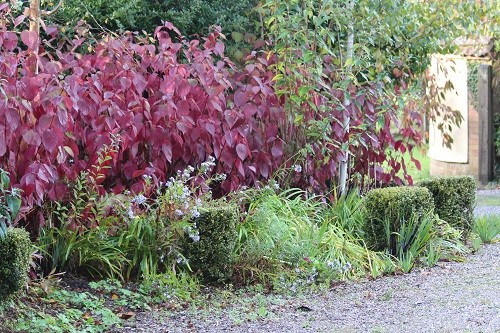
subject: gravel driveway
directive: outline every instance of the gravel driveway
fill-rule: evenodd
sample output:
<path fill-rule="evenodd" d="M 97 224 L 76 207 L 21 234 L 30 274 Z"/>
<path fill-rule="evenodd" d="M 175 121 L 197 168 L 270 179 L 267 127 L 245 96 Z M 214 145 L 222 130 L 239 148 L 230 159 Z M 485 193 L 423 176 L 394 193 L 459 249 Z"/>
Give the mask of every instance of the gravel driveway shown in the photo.
<path fill-rule="evenodd" d="M 495 189 L 493 190 L 481 190 L 477 191 L 477 199 L 478 205 L 476 206 L 475 213 L 476 216 L 487 215 L 500 215 L 500 189 Z"/>
<path fill-rule="evenodd" d="M 187 310 L 183 312 L 141 314 L 133 325 L 134 327 L 125 328 L 120 332 L 323 332 L 451 332 L 500 332 L 500 243 L 484 246 L 464 263 L 442 263 L 433 268 L 400 276 L 390 276 L 371 281 L 351 282 L 339 285 L 328 292 L 297 297 L 277 295 L 266 296 L 258 295 L 245 295 L 225 305 L 221 304 L 211 309 Z"/>
<path fill-rule="evenodd" d="M 232 295 L 204 305 L 196 309 L 188 309 L 183 311 L 157 312 L 139 314 L 137 319 L 119 332 L 285 332 L 289 333 L 300 332 L 381 332 L 429 332 L 450 333 L 467 332 L 500 333 L 500 242 L 482 246 L 476 254 L 471 255 L 462 263 L 446 262 L 429 269 L 415 271 L 405 275 L 384 277 L 373 281 L 368 280 L 342 283 L 327 292 L 297 296 L 252 294 Z M 499 206 L 482 206 L 477 208 L 476 215 L 500 213 Z M 494 193 L 486 192 L 477 195 L 500 196 L 500 190 Z"/>

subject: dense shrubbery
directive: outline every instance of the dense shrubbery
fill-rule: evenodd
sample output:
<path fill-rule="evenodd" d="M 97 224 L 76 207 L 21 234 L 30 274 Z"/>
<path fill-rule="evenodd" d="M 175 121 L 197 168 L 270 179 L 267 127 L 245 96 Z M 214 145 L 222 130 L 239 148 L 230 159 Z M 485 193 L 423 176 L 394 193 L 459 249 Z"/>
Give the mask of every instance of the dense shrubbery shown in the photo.
<path fill-rule="evenodd" d="M 426 39 L 418 41 L 414 56 L 400 54 L 399 40 L 373 39 L 378 52 L 357 45 L 354 54 L 361 60 L 343 58 L 348 20 L 331 21 L 341 6 L 317 11 L 317 7 L 334 3 L 308 0 L 283 9 L 283 3 L 270 1 L 259 10 L 268 17 L 268 28 L 276 34 L 273 52 L 253 52 L 240 68 L 225 57 L 225 46 L 218 28 L 201 40 L 186 40 L 170 22 L 158 27 L 151 37 L 132 34 L 92 36 L 85 25 L 78 25 L 71 38 L 58 35 L 56 27 L 45 27 L 43 44 L 34 31 L 23 30 L 23 18 L 9 19 L 8 5 L 1 5 L 0 34 L 0 94 L 0 138 L 0 165 L 10 172 L 9 182 L 23 190 L 23 219 L 39 231 L 37 243 L 43 255 L 42 265 L 46 274 L 53 269 L 130 280 L 145 280 L 152 290 L 176 283 L 197 284 L 189 278 L 189 266 L 208 282 L 261 282 L 271 289 L 291 290 L 339 279 L 366 276 L 375 277 L 398 270 L 409 271 L 418 260 L 430 266 L 442 257 L 461 255 L 463 246 L 458 240 L 460 233 L 433 215 L 433 199 L 426 187 L 375 189 L 364 199 L 356 192 L 337 198 L 338 165 L 349 155 L 350 182 L 362 186 L 412 183 L 400 156 L 421 142 L 419 105 L 407 98 L 408 83 L 425 62 Z M 439 206 L 441 218 L 457 209 L 469 226 L 472 189 L 468 180 L 457 191 L 467 199 L 464 206 Z M 425 32 L 428 26 L 409 31 L 415 39 Z M 373 9 L 370 5 L 352 13 L 351 19 Z M 216 206 L 212 198 L 225 196 L 226 203 Z M 387 55 L 380 52 L 384 42 L 390 46 Z M 338 37 L 324 26 L 334 24 Z M 356 22 L 356 29 L 366 28 L 366 22 Z M 380 12 L 372 11 L 367 17 L 374 20 Z M 371 34 L 356 34 L 358 42 Z M 198 15 L 200 8 L 191 7 L 193 15 Z M 441 192 L 434 196 L 438 206 Z M 112 0 L 105 5 L 119 7 Z M 404 178 L 396 176 L 402 168 Z"/>
<path fill-rule="evenodd" d="M 20 39 L 3 25 L 1 51 L 5 59 L 0 68 L 4 97 L 0 103 L 7 112 L 0 114 L 0 130 L 7 139 L 0 142 L 0 161 L 11 173 L 13 183 L 24 191 L 24 205 L 31 207 L 41 204 L 44 199 L 63 200 L 68 197 L 68 184 L 73 183 L 81 171 L 87 171 L 100 187 L 100 194 L 110 190 L 118 193 L 127 188 L 138 194 L 144 187 L 143 175 L 151 175 L 164 180 L 188 165 L 199 165 L 210 156 L 216 157 L 216 172 L 227 174 L 227 179 L 213 189 L 226 193 L 244 184 L 253 184 L 256 180 L 269 177 L 283 160 L 283 142 L 279 136 L 277 124 L 283 121 L 284 115 L 272 88 L 272 73 L 266 68 L 272 60 L 261 59 L 250 64 L 240 71 L 234 70 L 231 62 L 223 57 L 224 45 L 218 38 L 219 31 L 209 35 L 204 42 L 192 41 L 173 42 L 168 33 L 177 31 L 171 24 L 156 29 L 154 45 L 147 39 L 135 39 L 131 34 L 116 38 L 108 36 L 98 41 L 90 54 L 59 51 L 55 54 L 43 53 L 39 59 L 39 74 L 35 70 L 35 58 L 32 53 L 37 43 L 36 33 L 23 31 Z M 76 48 L 83 42 L 85 36 L 78 36 L 66 46 Z"/>
<path fill-rule="evenodd" d="M 186 36 L 195 35 L 204 35 L 208 34 L 212 25 L 217 25 L 221 26 L 230 33 L 235 31 L 240 33 L 257 31 L 255 23 L 258 19 L 252 10 L 257 4 L 257 0 L 245 1 L 201 0 L 182 1 L 176 0 L 165 0 L 161 1 L 151 0 L 137 0 L 85 1 L 66 0 L 61 8 L 50 20 L 65 25 L 72 26 L 79 20 L 83 19 L 96 28 L 101 26 L 111 30 L 152 31 L 163 22 L 170 21 Z"/>
<path fill-rule="evenodd" d="M 47 24 L 57 24 L 63 28 L 65 34 L 72 35 L 77 22 L 83 20 L 91 26 L 93 31 L 132 31 L 152 33 L 156 27 L 168 21 L 173 23 L 183 35 L 190 39 L 208 35 L 215 25 L 221 26 L 228 39 L 228 54 L 232 59 L 239 60 L 250 52 L 257 39 L 257 34 L 261 35 L 261 24 L 257 12 L 253 9 L 258 4 L 258 0 L 242 1 L 208 0 L 192 0 L 188 1 L 170 0 L 107 0 L 87 1 L 65 0 L 62 6 L 52 15 L 44 18 Z M 19 1 L 16 6 L 19 12 L 29 5 Z M 51 4 L 42 3 L 43 7 L 49 9 Z"/>
<path fill-rule="evenodd" d="M 0 269 L 0 302 L 3 301 L 19 290 L 26 284 L 28 276 L 28 272 L 31 255 L 33 251 L 33 247 L 28 234 L 25 230 L 17 228 L 8 228 L 7 231 L 6 236 L 0 239 Z"/>
<path fill-rule="evenodd" d="M 476 182 L 474 178 L 470 176 L 459 176 L 457 177 L 444 177 L 427 180 L 420 183 L 419 185 L 428 188 L 433 197 L 435 206 L 435 211 L 441 219 L 447 221 L 450 225 L 463 231 L 467 234 L 471 229 L 474 221 L 474 213 L 476 193 Z"/>
<path fill-rule="evenodd" d="M 22 31 L 19 38 L 9 30 L 11 23 L 3 21 L 1 51 L 5 59 L 0 68 L 0 79 L 4 84 L 4 97 L 0 104 L 7 112 L 0 115 L 0 129 L 8 140 L 0 142 L 0 161 L 11 173 L 13 183 L 24 191 L 24 208 L 40 206 L 44 199 L 68 202 L 70 186 L 84 170 L 98 186 L 99 195 L 108 192 L 120 193 L 126 189 L 138 194 L 144 187 L 143 175 L 149 175 L 163 181 L 188 165 L 198 166 L 211 155 L 217 160 L 214 172 L 227 174 L 227 178 L 211 185 L 216 197 L 246 185 L 252 186 L 259 181 L 268 179 L 281 167 L 284 182 L 317 192 L 330 191 L 336 184 L 337 164 L 345 153 L 338 146 L 345 138 L 338 119 L 343 110 L 349 110 L 353 121 L 348 136 L 362 145 L 352 144 L 349 148 L 352 154 L 352 172 L 363 181 L 368 177 L 384 183 L 399 179 L 394 175 L 402 166 L 394 156 L 384 153 L 388 149 L 407 151 L 420 139 L 420 133 L 409 125 L 414 121 L 405 124 L 403 140 L 397 140 L 389 129 L 394 115 L 378 107 L 391 101 L 375 85 L 359 89 L 353 86 L 349 93 L 355 102 L 345 106 L 340 102 L 343 92 L 333 85 L 328 88 L 330 93 L 338 95 L 339 107 L 334 107 L 320 95 L 313 94 L 313 103 L 304 104 L 304 124 L 285 115 L 281 99 L 275 93 L 273 72 L 275 56 L 271 54 L 250 57 L 245 67 L 238 70 L 224 55 L 224 45 L 217 30 L 202 41 L 172 40 L 171 34 L 179 36 L 177 29 L 169 23 L 156 29 L 154 39 L 135 37 L 130 33 L 120 37 L 106 36 L 93 42 L 84 55 L 76 52 L 87 37 L 85 28 L 80 26 L 72 42 L 59 41 L 55 28 L 48 27 L 46 32 L 51 38 L 41 46 L 39 58 L 32 55 L 39 45 L 36 32 Z M 377 164 L 388 158 L 393 171 L 385 172 Z M 325 59 L 324 70 L 330 73 L 336 69 Z M 43 211 L 31 218 L 43 224 Z M 299 163 L 295 172 L 288 172 L 294 163 Z M 307 82 L 296 82 L 308 89 Z M 10 13 L 4 8 L 5 18 Z"/>
<path fill-rule="evenodd" d="M 235 205 L 224 203 L 211 203 L 212 207 L 208 207 L 200 210 L 200 215 L 193 219 L 194 228 L 188 228 L 186 240 L 181 247 L 181 251 L 185 256 L 190 267 L 194 273 L 200 273 L 205 281 L 211 283 L 223 283 L 228 281 L 232 278 L 234 262 L 234 250 L 236 242 L 236 226 L 239 222 L 239 214 L 238 209 Z"/>
<path fill-rule="evenodd" d="M 418 226 L 420 220 L 427 214 L 432 214 L 434 210 L 434 204 L 432 195 L 426 188 L 420 187 L 390 187 L 392 188 L 375 189 L 368 192 L 365 198 L 364 206 L 366 211 L 365 237 L 369 246 L 376 249 L 393 248 L 392 244 L 387 244 L 387 234 L 399 233 L 401 225 L 409 221 L 414 217 Z M 386 230 L 385 222 L 389 223 L 388 230 Z"/>

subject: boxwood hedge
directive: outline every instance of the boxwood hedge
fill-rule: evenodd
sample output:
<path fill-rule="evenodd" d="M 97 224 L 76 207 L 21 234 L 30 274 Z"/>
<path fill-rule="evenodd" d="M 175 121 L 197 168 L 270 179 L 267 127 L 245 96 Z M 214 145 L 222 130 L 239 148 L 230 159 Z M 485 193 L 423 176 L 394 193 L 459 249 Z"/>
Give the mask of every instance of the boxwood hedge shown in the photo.
<path fill-rule="evenodd" d="M 396 187 L 376 189 L 369 191 L 364 198 L 364 206 L 366 217 L 364 230 L 365 234 L 365 240 L 368 246 L 375 250 L 381 250 L 388 247 L 386 231 L 383 223 L 390 222 L 390 233 L 399 232 L 399 226 L 403 220 L 408 221 L 414 214 L 418 217 L 422 217 L 426 214 L 432 214 L 434 210 L 434 204 L 432 196 L 427 188 L 414 186 L 405 186 L 401 187 Z"/>

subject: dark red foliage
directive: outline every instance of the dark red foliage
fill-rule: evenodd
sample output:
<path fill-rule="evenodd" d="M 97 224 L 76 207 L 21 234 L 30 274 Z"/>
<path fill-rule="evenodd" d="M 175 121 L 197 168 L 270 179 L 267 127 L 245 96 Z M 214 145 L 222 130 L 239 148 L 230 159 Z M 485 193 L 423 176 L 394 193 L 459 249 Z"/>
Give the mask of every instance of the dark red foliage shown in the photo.
<path fill-rule="evenodd" d="M 47 26 L 43 44 L 34 32 L 23 31 L 19 34 L 12 32 L 13 25 L 7 19 L 0 22 L 0 167 L 10 172 L 12 183 L 21 188 L 25 207 L 41 205 L 44 199 L 63 200 L 67 197 L 68 185 L 83 171 L 88 171 L 102 191 L 122 192 L 126 188 L 138 193 L 143 187 L 143 175 L 152 175 L 163 180 L 189 165 L 197 166 L 211 155 L 217 159 L 213 173 L 227 173 L 227 179 L 220 184 L 219 193 L 223 194 L 257 181 L 269 179 L 279 167 L 291 167 L 292 161 L 285 159 L 307 145 L 312 146 L 302 164 L 303 172 L 293 178 L 293 184 L 316 191 L 327 191 L 335 176 L 342 152 L 337 143 L 349 137 L 353 173 L 376 176 L 376 180 L 387 183 L 396 179 L 395 173 L 406 166 L 386 154 L 390 147 L 403 152 L 419 140 L 419 134 L 411 125 L 421 121 L 417 114 L 411 112 L 398 140 L 390 130 L 396 119 L 389 113 L 381 113 L 378 108 L 381 102 L 380 87 L 375 86 L 349 92 L 355 102 L 346 107 L 352 118 L 352 130 L 347 134 L 343 133 L 341 125 L 336 119 L 341 119 L 341 109 L 333 107 L 326 113 L 319 113 L 310 106 L 305 106 L 306 121 L 330 119 L 332 130 L 329 135 L 315 140 L 294 136 L 301 131 L 285 115 L 281 100 L 277 98 L 273 84 L 273 55 L 266 54 L 250 56 L 245 67 L 237 69 L 225 55 L 220 29 L 201 40 L 183 40 L 178 30 L 169 23 L 157 28 L 153 37 L 138 37 L 130 33 L 119 37 L 108 35 L 85 45 L 85 29 L 77 29 L 77 35 L 71 40 L 57 39 L 57 29 Z M 386 160 L 394 169 L 389 173 L 380 173 L 374 166 Z M 318 109 L 325 101 L 312 92 L 311 99 Z M 3 6 L 0 13 L 5 19 L 9 14 L 8 7 Z M 21 18 L 10 21 L 20 24 Z M 345 92 L 335 91 L 341 96 Z"/>
<path fill-rule="evenodd" d="M 137 192 L 142 189 L 144 174 L 154 174 L 162 180 L 188 165 L 198 165 L 212 155 L 217 163 L 214 172 L 228 174 L 227 179 L 220 186 L 224 193 L 260 179 L 267 179 L 281 162 L 283 155 L 283 141 L 278 138 L 277 124 L 285 117 L 272 88 L 272 74 L 261 61 L 237 71 L 224 54 L 224 45 L 220 38 L 220 30 L 216 30 L 201 42 L 182 40 L 178 31 L 168 22 L 155 30 L 154 39 L 136 38 L 131 34 L 120 37 L 105 36 L 96 43 L 90 53 L 82 54 L 73 51 L 83 42 L 83 36 L 76 37 L 64 49 L 74 50 L 66 53 L 62 48 L 40 53 L 37 57 L 32 51 L 38 42 L 38 37 L 32 32 L 23 31 L 19 37 L 4 26 L 0 32 L 0 79 L 2 83 L 2 97 L 0 101 L 0 165 L 12 174 L 14 184 L 22 188 L 26 206 L 40 205 L 43 199 L 62 200 L 66 194 L 66 184 L 74 180 L 81 171 L 87 171 L 92 175 L 100 174 L 97 181 L 105 190 L 119 192 L 126 188 Z M 172 41 L 171 34 L 177 34 L 179 42 Z M 34 72 L 37 59 L 39 63 L 39 73 Z M 115 144 L 117 149 L 104 149 Z"/>

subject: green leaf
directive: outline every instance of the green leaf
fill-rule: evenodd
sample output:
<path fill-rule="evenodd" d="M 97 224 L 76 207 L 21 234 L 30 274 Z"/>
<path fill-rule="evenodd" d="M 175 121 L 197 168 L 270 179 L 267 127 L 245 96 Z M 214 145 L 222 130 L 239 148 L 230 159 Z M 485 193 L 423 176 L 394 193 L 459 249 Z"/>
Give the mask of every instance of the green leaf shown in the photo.
<path fill-rule="evenodd" d="M 243 35 L 241 33 L 233 31 L 231 34 L 231 36 L 236 43 L 237 41 L 237 43 L 242 41 L 243 39 Z"/>
<path fill-rule="evenodd" d="M 304 116 L 301 114 L 299 114 L 295 116 L 294 122 L 295 124 L 299 124 L 302 123 Z"/>
<path fill-rule="evenodd" d="M 15 219 L 20 209 L 21 205 L 21 199 L 19 196 L 11 195 L 7 195 L 6 197 L 5 195 L 5 200 L 10 211 L 10 213 L 12 221 Z"/>
<path fill-rule="evenodd" d="M 311 88 L 308 86 L 301 86 L 298 90 L 298 95 L 301 97 L 307 96 L 308 95 Z"/>
<path fill-rule="evenodd" d="M 0 240 L 6 237 L 7 233 L 7 226 L 5 222 L 5 221 L 0 220 Z"/>
<path fill-rule="evenodd" d="M 10 184 L 10 179 L 7 172 L 0 170 L 0 189 L 6 190 L 9 188 Z"/>

